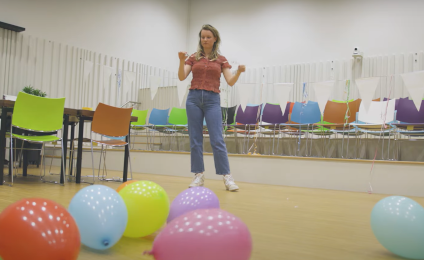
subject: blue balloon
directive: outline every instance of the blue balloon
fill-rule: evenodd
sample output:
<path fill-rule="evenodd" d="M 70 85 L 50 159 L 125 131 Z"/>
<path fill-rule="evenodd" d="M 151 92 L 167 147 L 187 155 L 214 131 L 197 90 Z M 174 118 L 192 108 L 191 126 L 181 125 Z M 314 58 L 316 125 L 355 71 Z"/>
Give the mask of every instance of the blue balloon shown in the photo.
<path fill-rule="evenodd" d="M 119 194 L 113 189 L 103 185 L 93 185 L 81 189 L 73 198 L 70 203 L 68 210 L 75 220 L 80 232 L 81 240 L 82 244 L 94 249 L 103 250 L 111 247 L 119 241 L 125 231 L 128 219 L 128 213 L 125 203 Z"/>
<path fill-rule="evenodd" d="M 424 208 L 419 204 L 413 200 L 402 196 L 390 196 L 379 201 L 374 207 L 371 214 L 371 227 L 377 240 L 388 250 L 397 255 L 405 258 L 414 259 L 424 259 Z"/>

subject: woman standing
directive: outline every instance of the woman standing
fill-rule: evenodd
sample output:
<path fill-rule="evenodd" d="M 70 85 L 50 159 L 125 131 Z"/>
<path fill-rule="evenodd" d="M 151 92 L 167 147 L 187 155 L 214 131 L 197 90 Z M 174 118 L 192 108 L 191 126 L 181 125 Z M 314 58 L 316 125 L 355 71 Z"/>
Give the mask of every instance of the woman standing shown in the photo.
<path fill-rule="evenodd" d="M 199 33 L 199 42 L 197 52 L 192 55 L 186 60 L 187 52 L 179 52 L 180 65 L 179 67 L 178 76 L 181 81 L 185 80 L 192 70 L 193 77 L 186 104 L 191 154 L 191 171 L 196 175 L 189 187 L 204 186 L 204 180 L 203 141 L 203 121 L 205 118 L 208 129 L 211 143 L 213 151 L 216 173 L 223 176 L 224 183 L 228 191 L 236 191 L 239 189 L 230 173 L 230 170 L 226 146 L 222 134 L 223 129 L 219 90 L 221 73 L 223 74 L 228 85 L 233 86 L 237 81 L 241 73 L 245 71 L 245 65 L 240 65 L 236 74 L 234 75 L 230 72 L 231 66 L 225 57 L 219 54 L 220 39 L 219 32 L 212 25 L 203 25 Z"/>

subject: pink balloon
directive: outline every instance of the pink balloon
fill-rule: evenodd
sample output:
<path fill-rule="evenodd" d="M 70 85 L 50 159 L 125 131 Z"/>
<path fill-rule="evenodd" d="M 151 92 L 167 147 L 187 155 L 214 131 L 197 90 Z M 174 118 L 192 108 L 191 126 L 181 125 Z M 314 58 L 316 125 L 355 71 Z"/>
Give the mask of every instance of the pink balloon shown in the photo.
<path fill-rule="evenodd" d="M 152 255 L 157 260 L 185 260 L 189 259 L 214 260 L 247 260 L 250 258 L 252 249 L 252 242 L 250 233 L 246 225 L 238 218 L 232 214 L 220 209 L 202 209 L 189 212 L 171 221 L 159 234 L 154 241 L 152 251 L 146 253 Z"/>

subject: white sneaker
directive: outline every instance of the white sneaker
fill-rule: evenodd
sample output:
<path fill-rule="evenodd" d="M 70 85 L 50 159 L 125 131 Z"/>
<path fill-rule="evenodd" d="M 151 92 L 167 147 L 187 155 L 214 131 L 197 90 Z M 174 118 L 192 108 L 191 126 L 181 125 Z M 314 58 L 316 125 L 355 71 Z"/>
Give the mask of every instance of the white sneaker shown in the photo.
<path fill-rule="evenodd" d="M 204 173 L 197 173 L 193 179 L 191 185 L 190 183 L 189 188 L 201 186 L 204 186 Z"/>
<path fill-rule="evenodd" d="M 229 173 L 228 175 L 224 175 L 224 183 L 226 187 L 227 190 L 232 191 L 238 191 L 239 189 L 239 187 L 235 184 L 234 179 Z"/>

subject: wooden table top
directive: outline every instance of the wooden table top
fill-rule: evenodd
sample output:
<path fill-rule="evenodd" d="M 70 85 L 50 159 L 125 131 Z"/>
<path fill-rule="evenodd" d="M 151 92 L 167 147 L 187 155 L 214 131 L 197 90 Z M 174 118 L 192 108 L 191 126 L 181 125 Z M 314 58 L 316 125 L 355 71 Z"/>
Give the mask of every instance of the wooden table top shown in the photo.
<path fill-rule="evenodd" d="M 78 116 L 93 117 L 95 111 L 89 110 L 78 109 L 70 108 L 65 108 L 63 113 L 72 116 Z M 7 100 L 0 100 L 0 107 L 9 107 L 13 108 L 14 107 L 15 101 Z M 131 118 L 131 122 L 137 122 L 138 118 L 133 116 Z"/>
<path fill-rule="evenodd" d="M 13 108 L 15 103 L 15 101 L 7 100 L 0 100 L 0 107 L 6 107 Z M 66 114 L 72 116 L 76 116 L 78 115 L 78 111 L 77 109 L 69 108 L 64 108 L 64 114 Z"/>

